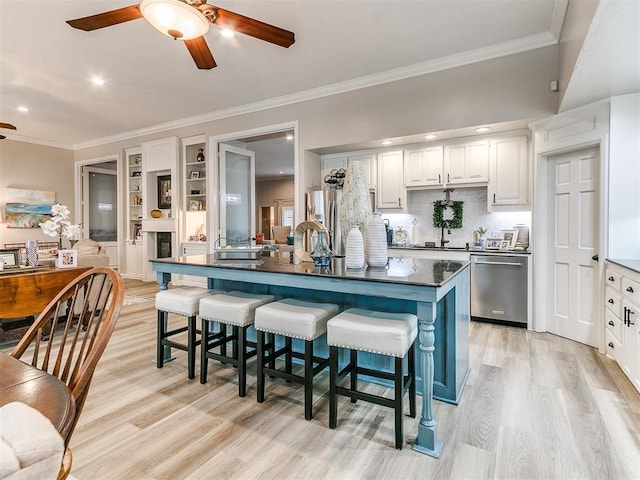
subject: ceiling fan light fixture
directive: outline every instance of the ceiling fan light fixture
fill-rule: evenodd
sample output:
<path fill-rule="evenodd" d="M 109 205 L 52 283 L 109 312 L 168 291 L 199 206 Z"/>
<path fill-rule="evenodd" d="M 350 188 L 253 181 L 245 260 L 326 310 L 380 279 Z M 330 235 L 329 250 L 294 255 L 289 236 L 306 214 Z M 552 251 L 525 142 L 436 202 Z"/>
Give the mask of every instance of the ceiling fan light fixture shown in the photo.
<path fill-rule="evenodd" d="M 209 21 L 199 10 L 179 0 L 142 0 L 139 6 L 140 11 L 144 18 L 155 28 L 162 33 L 175 39 L 188 40 L 196 38 L 206 34 L 209 28 Z"/>

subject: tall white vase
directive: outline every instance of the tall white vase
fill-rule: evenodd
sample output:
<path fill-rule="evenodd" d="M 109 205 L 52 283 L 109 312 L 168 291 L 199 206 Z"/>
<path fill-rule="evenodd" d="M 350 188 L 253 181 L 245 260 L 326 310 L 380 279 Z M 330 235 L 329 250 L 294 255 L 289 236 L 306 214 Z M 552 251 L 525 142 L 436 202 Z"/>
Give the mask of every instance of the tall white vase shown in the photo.
<path fill-rule="evenodd" d="M 371 267 L 385 267 L 388 261 L 387 248 L 386 229 L 381 217 L 380 212 L 374 212 L 369 220 L 365 235 L 365 249 L 366 263 Z"/>
<path fill-rule="evenodd" d="M 349 232 L 346 241 L 345 263 L 346 269 L 360 269 L 364 267 L 365 262 L 364 245 L 364 241 L 362 233 L 357 226 L 353 226 Z"/>
<path fill-rule="evenodd" d="M 339 214 L 341 231 L 346 245 L 346 239 L 353 225 L 357 225 L 362 233 L 366 236 L 366 228 L 368 221 L 372 214 L 370 198 L 364 167 L 361 161 L 352 161 L 347 168 L 344 181 Z"/>

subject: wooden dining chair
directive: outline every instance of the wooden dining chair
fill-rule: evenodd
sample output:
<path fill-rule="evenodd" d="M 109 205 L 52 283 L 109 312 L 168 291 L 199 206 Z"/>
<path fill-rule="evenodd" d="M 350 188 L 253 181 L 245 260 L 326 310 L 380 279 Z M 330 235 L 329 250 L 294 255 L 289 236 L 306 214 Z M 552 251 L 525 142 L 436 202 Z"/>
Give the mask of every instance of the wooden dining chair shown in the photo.
<path fill-rule="evenodd" d="M 102 267 L 88 270 L 71 281 L 44 309 L 13 350 L 11 355 L 59 378 L 69 387 L 75 402 L 76 412 L 73 422 L 61 432 L 67 446 L 81 413 L 96 366 L 106 347 L 120 313 L 124 294 L 124 283 L 119 273 L 111 268 Z"/>

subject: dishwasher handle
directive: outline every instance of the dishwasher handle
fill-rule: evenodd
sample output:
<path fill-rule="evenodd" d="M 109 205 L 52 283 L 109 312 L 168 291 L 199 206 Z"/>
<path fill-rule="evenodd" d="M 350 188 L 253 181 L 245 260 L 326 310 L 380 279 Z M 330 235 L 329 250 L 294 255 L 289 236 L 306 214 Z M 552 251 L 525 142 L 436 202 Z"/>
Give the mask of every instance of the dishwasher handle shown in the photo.
<path fill-rule="evenodd" d="M 492 265 L 511 266 L 520 267 L 523 265 L 519 263 L 507 262 L 494 262 L 480 261 L 476 261 L 475 264 L 482 265 Z"/>

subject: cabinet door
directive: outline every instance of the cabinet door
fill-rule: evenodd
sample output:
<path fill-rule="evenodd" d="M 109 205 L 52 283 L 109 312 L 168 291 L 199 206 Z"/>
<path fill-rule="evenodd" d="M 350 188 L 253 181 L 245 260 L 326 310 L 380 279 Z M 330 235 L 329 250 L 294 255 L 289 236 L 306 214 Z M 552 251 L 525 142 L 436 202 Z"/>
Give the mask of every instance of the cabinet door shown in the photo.
<path fill-rule="evenodd" d="M 349 155 L 347 159 L 347 166 L 353 161 L 358 161 L 362 162 L 367 180 L 367 185 L 370 190 L 375 190 L 377 185 L 377 155 L 374 153 L 368 153 L 370 154 L 358 155 Z"/>
<path fill-rule="evenodd" d="M 378 173 L 377 204 L 377 208 L 382 209 L 400 209 L 405 208 L 405 193 L 404 184 L 403 155 L 402 151 L 378 153 Z"/>
<path fill-rule="evenodd" d="M 527 140 L 526 136 L 507 139 L 495 140 L 491 142 L 490 171 L 489 198 L 490 206 L 511 205 L 528 205 L 528 167 Z"/>
<path fill-rule="evenodd" d="M 488 181 L 489 151 L 488 141 L 482 141 L 459 145 L 452 145 L 445 148 L 445 161 L 446 183 L 451 184 L 482 183 Z"/>
<path fill-rule="evenodd" d="M 428 148 L 405 150 L 404 157 L 405 186 L 408 188 L 414 187 L 431 186 L 438 186 L 443 185 L 443 146 Z"/>

